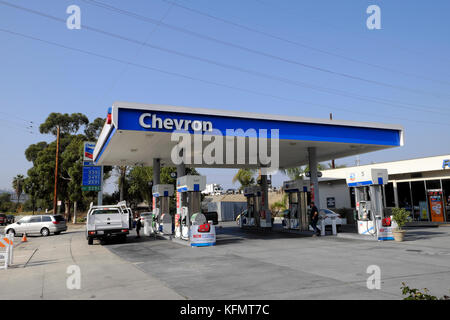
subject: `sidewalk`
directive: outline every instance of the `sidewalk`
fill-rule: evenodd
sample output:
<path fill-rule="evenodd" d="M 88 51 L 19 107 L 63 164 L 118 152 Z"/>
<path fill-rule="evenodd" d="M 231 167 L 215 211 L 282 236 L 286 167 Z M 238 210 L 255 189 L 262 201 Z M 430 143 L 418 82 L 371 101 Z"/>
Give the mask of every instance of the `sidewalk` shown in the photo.
<path fill-rule="evenodd" d="M 13 299 L 182 299 L 184 298 L 155 278 L 141 271 L 133 264 L 123 260 L 96 242 L 92 246 L 88 245 L 84 235 L 84 226 L 70 226 L 68 231 L 57 236 L 41 237 L 28 237 L 28 242 L 22 243 L 19 237 L 15 237 L 14 265 L 7 270 L 0 270 L 0 299 L 4 300 Z M 72 265 L 80 266 L 81 276 L 81 288 L 69 290 L 66 285 L 67 279 L 72 275 L 67 273 L 67 268 Z"/>

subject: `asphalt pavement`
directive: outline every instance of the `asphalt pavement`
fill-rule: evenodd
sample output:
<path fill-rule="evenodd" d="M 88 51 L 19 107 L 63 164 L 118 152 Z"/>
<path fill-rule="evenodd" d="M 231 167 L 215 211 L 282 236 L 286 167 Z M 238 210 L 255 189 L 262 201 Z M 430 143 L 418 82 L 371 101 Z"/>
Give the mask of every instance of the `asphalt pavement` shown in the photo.
<path fill-rule="evenodd" d="M 450 227 L 430 228 L 416 228 L 408 230 L 406 241 L 400 243 L 392 241 L 379 242 L 338 238 L 334 236 L 317 237 L 284 233 L 263 233 L 241 230 L 233 223 L 224 223 L 222 228 L 218 228 L 218 238 L 216 247 L 185 247 L 167 240 L 155 240 L 151 238 L 142 238 L 137 242 L 105 246 L 112 252 L 133 264 L 147 274 L 156 277 L 177 293 L 189 299 L 402 299 L 401 288 L 402 282 L 406 282 L 410 287 L 427 288 L 434 294 L 440 296 L 450 294 Z M 368 266 L 378 266 L 381 273 L 381 289 L 368 289 L 367 281 L 371 273 L 367 273 Z"/>

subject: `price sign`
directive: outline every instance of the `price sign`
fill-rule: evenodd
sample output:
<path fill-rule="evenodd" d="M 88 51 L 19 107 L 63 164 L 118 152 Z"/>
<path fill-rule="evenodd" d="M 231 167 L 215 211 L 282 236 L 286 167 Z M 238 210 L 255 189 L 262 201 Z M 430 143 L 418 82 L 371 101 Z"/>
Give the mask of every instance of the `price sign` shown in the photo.
<path fill-rule="evenodd" d="M 102 167 L 100 166 L 84 166 L 83 169 L 82 186 L 87 187 L 92 187 L 94 186 L 101 187 L 102 181 Z"/>

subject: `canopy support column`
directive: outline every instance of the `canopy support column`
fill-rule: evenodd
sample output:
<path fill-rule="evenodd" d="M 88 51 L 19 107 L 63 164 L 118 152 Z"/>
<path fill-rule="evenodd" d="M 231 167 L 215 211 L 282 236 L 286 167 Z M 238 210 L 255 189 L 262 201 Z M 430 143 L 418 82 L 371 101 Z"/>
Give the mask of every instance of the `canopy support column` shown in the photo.
<path fill-rule="evenodd" d="M 186 164 L 182 163 L 176 166 L 177 174 L 177 178 L 179 178 L 186 175 L 186 170 L 185 165 Z"/>
<path fill-rule="evenodd" d="M 314 147 L 309 147 L 308 149 L 309 165 L 310 177 L 311 197 L 311 201 L 314 201 L 315 205 L 319 210 L 320 208 L 319 185 L 318 180 L 318 171 L 317 169 L 318 165 L 316 152 L 316 148 Z"/>
<path fill-rule="evenodd" d="M 269 209 L 268 188 L 268 182 L 267 175 L 265 174 L 261 174 L 261 186 L 262 200 L 261 204 L 262 208 L 261 209 L 265 214 L 265 222 L 267 223 L 271 223 L 271 216 L 269 213 Z"/>
<path fill-rule="evenodd" d="M 153 161 L 153 186 L 160 184 L 160 159 L 158 158 L 154 158 Z"/>

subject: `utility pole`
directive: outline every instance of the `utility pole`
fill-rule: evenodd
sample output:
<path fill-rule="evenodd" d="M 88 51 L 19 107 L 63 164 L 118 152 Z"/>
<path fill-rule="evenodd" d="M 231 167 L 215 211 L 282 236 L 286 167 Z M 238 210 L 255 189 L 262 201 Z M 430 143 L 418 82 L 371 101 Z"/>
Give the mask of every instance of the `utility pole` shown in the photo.
<path fill-rule="evenodd" d="M 120 188 L 119 193 L 120 201 L 123 201 L 124 199 L 124 188 L 125 178 L 127 167 L 125 166 L 119 166 L 120 178 Z"/>
<path fill-rule="evenodd" d="M 334 169 L 335 169 L 335 161 L 333 158 L 331 161 L 331 168 Z M 333 120 L 333 117 L 331 112 L 329 115 L 330 116 L 330 120 Z"/>
<path fill-rule="evenodd" d="M 59 146 L 60 128 L 58 124 L 57 129 L 57 140 L 56 151 L 55 170 L 55 176 L 54 191 L 53 210 L 53 214 L 56 214 L 57 210 L 57 194 L 58 176 L 58 172 L 59 152 Z"/>

